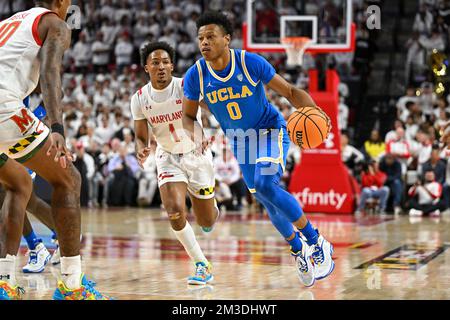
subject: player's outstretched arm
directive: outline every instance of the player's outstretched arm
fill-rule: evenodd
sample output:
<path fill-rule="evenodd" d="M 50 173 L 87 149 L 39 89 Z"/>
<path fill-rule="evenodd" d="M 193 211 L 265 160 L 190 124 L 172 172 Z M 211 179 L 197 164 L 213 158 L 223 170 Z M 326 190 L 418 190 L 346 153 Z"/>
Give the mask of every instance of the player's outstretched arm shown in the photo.
<path fill-rule="evenodd" d="M 39 53 L 39 57 L 41 65 L 40 70 L 40 84 L 44 102 L 52 130 L 52 144 L 47 153 L 49 156 L 52 149 L 56 149 L 55 161 L 60 161 L 62 167 L 66 167 L 66 158 L 72 162 L 73 158 L 65 143 L 64 132 L 62 117 L 61 94 L 62 89 L 61 78 L 61 68 L 64 52 L 69 48 L 71 39 L 71 34 L 70 30 L 65 22 L 55 15 L 48 14 L 43 16 L 39 24 L 38 29 L 39 35 L 43 42 L 43 45 Z"/>
<path fill-rule="evenodd" d="M 279 75 L 275 74 L 273 78 L 267 85 L 268 87 L 287 99 L 294 107 L 298 109 L 302 107 L 318 107 L 308 93 L 301 89 L 295 87 Z"/>
<path fill-rule="evenodd" d="M 142 120 L 135 120 L 134 123 L 136 138 L 135 149 L 136 147 L 136 157 L 141 167 L 143 167 L 143 164 L 149 155 L 151 150 L 148 146 L 149 136 L 149 131 L 147 122 L 146 118 Z"/>

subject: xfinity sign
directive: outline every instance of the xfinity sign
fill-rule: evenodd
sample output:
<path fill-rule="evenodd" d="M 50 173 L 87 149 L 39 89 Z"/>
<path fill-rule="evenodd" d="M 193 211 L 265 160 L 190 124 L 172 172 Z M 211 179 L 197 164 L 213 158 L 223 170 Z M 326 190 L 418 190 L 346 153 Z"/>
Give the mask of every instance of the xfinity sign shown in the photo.
<path fill-rule="evenodd" d="M 318 206 L 316 205 L 325 206 L 333 206 L 336 210 L 340 210 L 345 201 L 347 197 L 347 193 L 339 193 L 334 191 L 336 190 L 331 189 L 327 192 L 312 192 L 310 188 L 305 188 L 299 192 L 292 192 L 293 195 L 302 206 Z"/>

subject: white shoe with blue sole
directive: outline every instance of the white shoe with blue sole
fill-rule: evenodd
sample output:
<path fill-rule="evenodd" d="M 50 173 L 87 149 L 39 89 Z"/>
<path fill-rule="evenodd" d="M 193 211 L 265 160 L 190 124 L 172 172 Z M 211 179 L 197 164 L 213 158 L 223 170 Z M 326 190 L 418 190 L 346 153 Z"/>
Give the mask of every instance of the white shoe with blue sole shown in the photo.
<path fill-rule="evenodd" d="M 317 242 L 313 247 L 312 245 L 313 250 L 312 257 L 315 267 L 315 279 L 318 280 L 324 279 L 332 273 L 335 267 L 335 264 L 332 258 L 333 252 L 334 252 L 333 245 L 329 242 L 320 234 Z"/>
<path fill-rule="evenodd" d="M 305 287 L 310 287 L 314 285 L 315 281 L 315 267 L 313 263 L 311 255 L 312 255 L 312 247 L 308 246 L 308 245 L 300 236 L 300 240 L 302 243 L 302 250 L 294 253 L 291 248 L 291 254 L 295 260 L 297 273 L 300 280 Z"/>
<path fill-rule="evenodd" d="M 49 261 L 51 257 L 51 255 L 46 248 L 43 243 L 39 243 L 35 248 L 34 250 L 29 250 L 29 254 L 28 252 L 29 257 L 27 265 L 25 265 L 22 269 L 24 273 L 40 273 L 44 271 L 45 267 Z"/>

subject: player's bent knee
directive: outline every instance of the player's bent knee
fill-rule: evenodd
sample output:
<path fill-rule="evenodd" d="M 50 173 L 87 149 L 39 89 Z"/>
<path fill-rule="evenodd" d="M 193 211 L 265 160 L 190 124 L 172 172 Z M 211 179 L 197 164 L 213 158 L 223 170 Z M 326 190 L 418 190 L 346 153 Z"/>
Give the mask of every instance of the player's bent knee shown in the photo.
<path fill-rule="evenodd" d="M 19 173 L 10 181 L 4 181 L 3 183 L 5 190 L 27 198 L 31 195 L 32 189 L 32 181 L 29 175 L 25 172 L 26 173 Z"/>
<path fill-rule="evenodd" d="M 178 212 L 168 212 L 168 216 L 169 220 L 174 221 L 178 221 L 183 219 L 184 217 L 183 213 L 180 211 L 176 211 Z"/>
<path fill-rule="evenodd" d="M 58 188 L 70 191 L 71 192 L 75 192 L 79 194 L 81 189 L 81 176 L 78 170 L 72 165 L 71 165 L 66 169 L 64 171 L 64 175 L 63 175 L 56 180 L 51 183 L 54 188 Z"/>
<path fill-rule="evenodd" d="M 265 197 L 269 196 L 274 194 L 276 186 L 273 182 L 272 177 L 267 175 L 260 175 L 255 178 L 255 186 L 256 192 Z"/>

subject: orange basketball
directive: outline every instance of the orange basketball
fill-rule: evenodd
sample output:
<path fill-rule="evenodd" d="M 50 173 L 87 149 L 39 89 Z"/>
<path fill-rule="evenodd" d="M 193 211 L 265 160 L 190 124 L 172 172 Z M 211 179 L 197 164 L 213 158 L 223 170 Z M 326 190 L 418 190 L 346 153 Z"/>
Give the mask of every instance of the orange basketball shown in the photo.
<path fill-rule="evenodd" d="M 293 112 L 287 122 L 287 128 L 290 139 L 299 146 L 304 149 L 309 149 L 317 147 L 325 140 L 330 129 L 327 122 L 327 118 L 323 111 L 312 107 L 303 107 Z"/>

